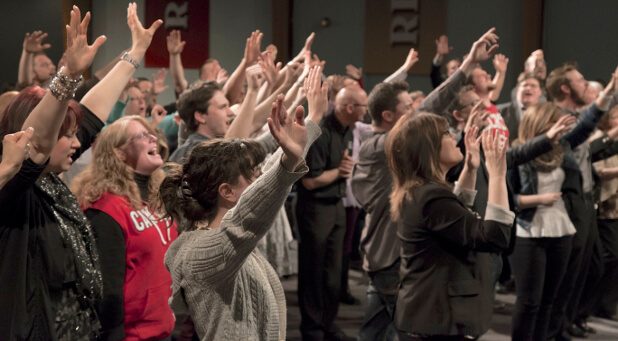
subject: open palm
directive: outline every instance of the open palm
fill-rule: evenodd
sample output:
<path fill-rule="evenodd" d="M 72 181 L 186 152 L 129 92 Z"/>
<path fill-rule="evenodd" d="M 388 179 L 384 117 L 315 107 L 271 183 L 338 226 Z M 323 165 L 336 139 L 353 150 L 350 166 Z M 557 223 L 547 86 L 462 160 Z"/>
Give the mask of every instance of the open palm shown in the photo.
<path fill-rule="evenodd" d="M 73 6 L 73 11 L 71 12 L 70 25 L 66 27 L 67 33 L 67 68 L 69 73 L 72 78 L 77 78 L 90 66 L 99 48 L 106 40 L 105 36 L 98 37 L 92 45 L 88 45 L 87 40 L 87 31 L 90 18 L 90 11 L 86 14 L 83 20 L 81 20 L 81 12 L 77 6 Z"/>
<path fill-rule="evenodd" d="M 282 149 L 285 155 L 296 163 L 302 158 L 302 154 L 308 139 L 305 125 L 303 120 L 304 110 L 302 107 L 298 107 L 295 112 L 295 121 L 287 114 L 287 110 L 282 103 L 285 96 L 279 95 L 271 110 L 271 116 L 268 120 L 269 130 Z"/>

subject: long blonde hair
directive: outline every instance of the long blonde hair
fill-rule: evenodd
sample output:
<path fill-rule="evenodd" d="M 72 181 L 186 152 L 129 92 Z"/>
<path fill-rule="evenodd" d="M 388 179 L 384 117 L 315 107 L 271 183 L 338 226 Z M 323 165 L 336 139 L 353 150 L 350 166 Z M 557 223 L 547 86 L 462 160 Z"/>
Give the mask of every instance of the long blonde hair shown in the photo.
<path fill-rule="evenodd" d="M 428 181 L 447 185 L 443 178 L 439 162 L 442 137 L 449 127 L 448 122 L 443 118 L 437 115 L 428 113 L 420 113 L 416 115 L 407 115 L 401 118 L 389 133 L 385 145 L 385 151 L 389 167 L 393 176 L 393 190 L 390 196 L 391 210 L 391 220 L 398 221 L 401 217 L 404 200 L 412 200 L 412 190 Z"/>
<path fill-rule="evenodd" d="M 93 148 L 93 154 L 92 161 L 79 176 L 73 180 L 71 188 L 79 203 L 84 209 L 89 207 L 100 198 L 103 193 L 108 192 L 127 197 L 130 205 L 137 209 L 142 208 L 142 200 L 139 189 L 134 179 L 134 169 L 121 160 L 114 149 L 122 147 L 129 139 L 128 129 L 130 121 L 136 121 L 144 126 L 149 133 L 158 137 L 159 152 L 164 160 L 167 156 L 168 152 L 164 137 L 162 138 L 146 119 L 140 116 L 127 116 L 118 120 L 106 128 L 97 139 Z M 154 197 L 157 185 L 165 175 L 160 169 L 152 173 L 149 185 L 149 200 Z"/>
<path fill-rule="evenodd" d="M 519 126 L 518 137 L 519 143 L 524 143 L 539 135 L 544 133 L 551 128 L 554 123 L 558 121 L 563 114 L 563 110 L 552 102 L 542 102 L 528 108 L 524 113 Z"/>

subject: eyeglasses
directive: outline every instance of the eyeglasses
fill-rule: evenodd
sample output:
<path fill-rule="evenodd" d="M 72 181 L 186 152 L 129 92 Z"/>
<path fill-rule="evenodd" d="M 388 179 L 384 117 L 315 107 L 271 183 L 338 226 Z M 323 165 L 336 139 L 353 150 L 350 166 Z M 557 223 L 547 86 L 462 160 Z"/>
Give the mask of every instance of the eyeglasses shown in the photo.
<path fill-rule="evenodd" d="M 131 142 L 135 140 L 139 140 L 145 138 L 151 138 L 151 137 L 156 139 L 156 136 L 148 132 L 144 132 L 142 133 L 132 137 L 128 140 L 128 143 Z"/>
<path fill-rule="evenodd" d="M 358 106 L 368 108 L 368 104 L 355 104 L 357 103 L 353 104 L 353 106 L 356 106 L 354 107 Z"/>

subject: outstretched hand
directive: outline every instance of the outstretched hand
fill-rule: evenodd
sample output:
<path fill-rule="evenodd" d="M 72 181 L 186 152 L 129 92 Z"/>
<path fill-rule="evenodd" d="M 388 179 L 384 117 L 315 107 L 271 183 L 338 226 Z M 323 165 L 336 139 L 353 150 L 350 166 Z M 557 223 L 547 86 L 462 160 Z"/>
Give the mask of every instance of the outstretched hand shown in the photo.
<path fill-rule="evenodd" d="M 557 143 L 563 134 L 571 130 L 573 126 L 572 126 L 575 121 L 575 116 L 566 114 L 562 116 L 546 133 L 547 137 L 554 143 Z"/>
<path fill-rule="evenodd" d="M 495 28 L 492 28 L 489 30 L 473 44 L 469 54 L 467 58 L 474 63 L 481 63 L 489 59 L 495 53 L 499 46 L 500 45 L 496 44 L 499 38 L 495 33 Z"/>
<path fill-rule="evenodd" d="M 480 137 L 477 137 L 479 130 L 478 126 L 472 126 L 466 133 L 464 136 L 464 141 L 466 149 L 466 153 L 465 160 L 468 170 L 475 171 L 479 168 L 480 164 Z"/>
<path fill-rule="evenodd" d="M 347 64 L 349 65 L 346 65 L 346 73 L 351 77 L 356 80 L 360 80 L 362 77 L 363 72 L 362 67 L 358 68 L 351 64 Z"/>
<path fill-rule="evenodd" d="M 447 35 L 443 35 L 438 38 L 440 39 L 435 40 L 437 54 L 444 56 L 450 53 L 451 50 L 453 50 L 453 47 L 449 46 L 448 39 Z"/>
<path fill-rule="evenodd" d="M 153 107 L 151 111 L 151 115 L 153 127 L 157 127 L 163 120 L 164 118 L 167 114 L 167 112 L 164 107 L 159 104 L 158 104 Z"/>
<path fill-rule="evenodd" d="M 247 66 L 250 66 L 257 62 L 261 54 L 260 48 L 261 42 L 263 35 L 259 30 L 255 30 L 257 31 L 252 32 L 251 36 L 247 39 L 244 57 Z"/>
<path fill-rule="evenodd" d="M 26 33 L 23 44 L 23 48 L 26 52 L 31 53 L 40 53 L 47 49 L 48 49 L 52 46 L 49 44 L 41 44 L 47 38 L 48 34 L 41 31 L 35 31 L 32 33 Z"/>
<path fill-rule="evenodd" d="M 465 126 L 464 131 L 467 134 L 471 127 L 477 127 L 480 132 L 486 125 L 487 123 L 486 119 L 490 116 L 491 112 L 486 111 L 486 107 L 483 101 L 479 101 L 472 109 L 469 116 Z"/>
<path fill-rule="evenodd" d="M 140 56 L 131 56 L 134 58 L 139 59 L 143 58 L 143 55 L 150 45 L 153 37 L 157 29 L 163 24 L 162 20 L 158 19 L 147 29 L 144 28 L 137 15 L 137 5 L 134 3 L 130 3 L 127 9 L 127 22 L 131 31 L 132 41 L 132 46 L 131 51 L 140 53 Z"/>
<path fill-rule="evenodd" d="M 288 172 L 293 172 L 302 160 L 303 151 L 307 143 L 308 138 L 306 128 L 303 120 L 304 112 L 303 107 L 299 106 L 295 111 L 294 120 L 287 114 L 287 110 L 283 105 L 284 96 L 281 93 L 272 107 L 271 116 L 268 120 L 268 125 L 272 135 L 283 150 L 282 165 Z"/>
<path fill-rule="evenodd" d="M 402 68 L 407 71 L 419 60 L 418 53 L 413 47 L 409 52 L 403 65 Z"/>
<path fill-rule="evenodd" d="M 495 69 L 497 73 L 500 73 L 505 74 L 508 66 L 509 58 L 506 57 L 502 54 L 496 54 L 493 59 L 494 70 Z"/>
<path fill-rule="evenodd" d="M 277 79 L 277 77 L 282 66 L 281 61 L 275 65 L 271 56 L 270 53 L 267 52 L 262 54 L 262 56 L 258 63 L 262 70 L 267 81 L 270 85 L 274 85 Z"/>
<path fill-rule="evenodd" d="M 506 163 L 506 146 L 500 146 L 500 137 L 501 135 L 499 131 L 492 129 L 486 129 L 482 135 L 482 146 L 486 160 L 485 162 L 489 177 L 505 177 L 507 168 Z"/>
<path fill-rule="evenodd" d="M 165 68 L 161 69 L 157 72 L 158 73 L 152 75 L 152 81 L 153 85 L 151 89 L 152 94 L 156 96 L 157 96 L 168 88 L 169 86 L 164 84 L 166 75 L 167 75 L 167 71 Z"/>
<path fill-rule="evenodd" d="M 308 103 L 308 118 L 315 123 L 318 124 L 326 113 L 328 106 L 328 82 L 321 82 L 321 68 L 320 66 L 310 69 L 309 75 L 305 81 L 304 86 Z"/>
<path fill-rule="evenodd" d="M 172 30 L 168 36 L 167 37 L 167 48 L 170 55 L 176 55 L 181 54 L 183 50 L 186 43 L 186 41 L 182 41 L 181 38 L 181 32 L 177 30 Z"/>
<path fill-rule="evenodd" d="M 87 40 L 87 34 L 88 26 L 91 16 L 89 11 L 81 21 L 81 12 L 77 6 L 73 6 L 73 9 L 70 14 L 70 25 L 66 26 L 67 38 L 67 62 L 66 69 L 70 78 L 78 78 L 91 64 L 99 48 L 106 40 L 106 36 L 101 36 L 96 39 L 92 45 L 88 45 Z"/>
<path fill-rule="evenodd" d="M 15 174 L 20 168 L 23 162 L 29 155 L 29 147 L 28 143 L 32 137 L 34 132 L 34 128 L 28 128 L 27 130 L 5 135 L 2 144 L 3 149 L 2 158 L 2 165 L 6 166 Z"/>

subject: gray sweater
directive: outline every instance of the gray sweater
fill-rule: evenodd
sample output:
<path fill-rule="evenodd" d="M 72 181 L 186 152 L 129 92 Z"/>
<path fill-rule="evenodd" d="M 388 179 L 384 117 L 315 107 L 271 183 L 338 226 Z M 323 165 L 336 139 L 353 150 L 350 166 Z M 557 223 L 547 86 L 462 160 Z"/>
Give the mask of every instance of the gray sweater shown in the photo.
<path fill-rule="evenodd" d="M 301 178 L 308 170 L 304 162 L 292 173 L 286 171 L 280 164 L 282 153 L 281 148 L 266 161 L 265 173 L 246 189 L 236 206 L 226 213 L 219 228 L 184 232 L 172 243 L 165 257 L 165 263 L 172 276 L 173 281 L 170 305 L 176 313 L 189 311 L 201 340 L 284 340 L 286 336 L 286 305 L 283 289 L 276 273 L 266 260 L 256 249 L 257 243 L 266 233 L 287 196 L 294 182 Z M 315 123 L 307 121 L 308 141 L 303 155 L 320 134 L 320 129 Z"/>

